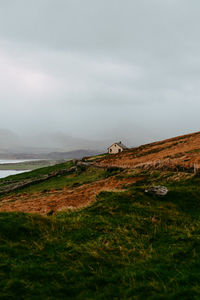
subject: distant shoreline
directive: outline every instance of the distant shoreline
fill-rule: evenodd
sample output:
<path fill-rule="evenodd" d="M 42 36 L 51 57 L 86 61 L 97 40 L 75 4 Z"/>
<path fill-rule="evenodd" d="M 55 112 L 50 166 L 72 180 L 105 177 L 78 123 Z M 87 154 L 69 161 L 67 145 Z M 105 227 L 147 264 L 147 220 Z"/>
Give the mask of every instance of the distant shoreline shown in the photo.
<path fill-rule="evenodd" d="M 16 162 L 16 159 L 14 163 L 11 162 L 7 163 L 2 163 L 0 159 L 0 170 L 4 171 L 21 171 L 34 170 L 36 169 L 45 167 L 55 165 L 55 164 L 60 162 L 61 161 L 49 160 L 31 160 L 20 162 Z"/>

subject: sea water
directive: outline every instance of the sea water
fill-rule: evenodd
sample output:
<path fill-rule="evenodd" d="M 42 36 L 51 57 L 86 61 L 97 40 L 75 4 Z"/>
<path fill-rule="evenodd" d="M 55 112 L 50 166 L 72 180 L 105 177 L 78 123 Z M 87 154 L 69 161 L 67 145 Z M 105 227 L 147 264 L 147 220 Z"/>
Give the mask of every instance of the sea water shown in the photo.
<path fill-rule="evenodd" d="M 14 175 L 27 172 L 28 171 L 30 170 L 23 171 L 25 170 L 21 171 L 11 170 L 0 170 L 0 178 L 4 178 L 11 175 Z"/>
<path fill-rule="evenodd" d="M 10 166 L 11 170 L 0 170 L 0 178 L 4 178 L 11 175 L 14 175 L 22 173 L 29 171 L 29 170 L 24 171 L 24 170 L 19 171 L 15 170 L 12 170 L 12 166 Z M 21 160 L 23 159 L 19 160 L 15 159 L 10 160 L 12 159 L 0 159 L 0 164 L 9 164 L 7 163 L 12 164 L 13 162 L 13 164 L 29 161 L 33 161 L 31 160 L 26 160 L 28 159 Z"/>

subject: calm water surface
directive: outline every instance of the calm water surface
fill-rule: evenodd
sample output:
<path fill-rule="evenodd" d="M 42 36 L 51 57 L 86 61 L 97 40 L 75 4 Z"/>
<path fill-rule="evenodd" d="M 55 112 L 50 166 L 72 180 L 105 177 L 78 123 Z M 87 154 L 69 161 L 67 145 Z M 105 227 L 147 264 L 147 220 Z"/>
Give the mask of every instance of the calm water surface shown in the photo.
<path fill-rule="evenodd" d="M 23 170 L 24 171 L 9 170 L 0 170 L 0 178 L 4 178 L 11 175 L 14 175 L 27 172 L 30 170 L 25 171 Z"/>
<path fill-rule="evenodd" d="M 9 170 L 0 170 L 0 178 L 4 178 L 11 175 L 14 175 L 22 173 L 29 171 L 30 170 L 24 171 L 25 170 L 21 171 L 11 170 L 13 169 Z M 18 159 L 14 160 L 15 159 L 11 160 L 7 159 L 8 160 L 4 159 L 6 160 L 2 159 L 0 159 L 0 164 L 15 163 L 19 163 L 29 161 L 33 161 L 31 160 L 25 160 L 27 159 L 21 160 L 16 160 Z"/>
<path fill-rule="evenodd" d="M 34 159 L 29 160 L 31 159 L 20 159 L 22 160 L 18 159 L 0 159 L 0 164 L 15 163 L 19 163 L 24 162 L 33 161 Z"/>

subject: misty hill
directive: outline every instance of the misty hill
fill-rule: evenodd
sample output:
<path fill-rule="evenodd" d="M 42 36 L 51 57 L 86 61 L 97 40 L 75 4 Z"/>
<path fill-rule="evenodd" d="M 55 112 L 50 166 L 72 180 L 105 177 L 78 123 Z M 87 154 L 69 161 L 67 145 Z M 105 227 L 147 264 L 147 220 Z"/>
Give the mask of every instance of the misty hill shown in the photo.
<path fill-rule="evenodd" d="M 75 158 L 79 158 L 90 155 L 95 155 L 101 152 L 105 152 L 108 146 L 111 142 L 111 140 L 107 140 L 97 141 L 73 137 L 59 132 L 55 133 L 45 133 L 36 135 L 24 136 L 15 133 L 9 130 L 4 129 L 0 129 L 0 157 L 27 158 L 45 158 L 52 159 Z"/>
<path fill-rule="evenodd" d="M 0 153 L 17 153 L 36 154 L 40 153 L 61 152 L 68 152 L 81 149 L 86 150 L 103 153 L 107 151 L 107 147 L 114 142 L 122 140 L 128 147 L 132 147 L 146 142 L 150 142 L 156 140 L 156 137 L 152 135 L 151 131 L 141 128 L 141 127 L 124 122 L 123 126 L 118 126 L 114 128 L 111 127 L 107 128 L 105 132 L 93 133 L 91 138 L 76 137 L 65 132 L 64 133 L 59 131 L 55 132 L 42 132 L 37 134 L 32 131 L 28 134 L 17 133 L 13 131 L 5 129 L 0 129 Z"/>
<path fill-rule="evenodd" d="M 82 149 L 73 151 L 65 152 L 60 152 L 34 153 L 21 152 L 17 153 L 0 153 L 0 158 L 3 159 L 37 159 L 46 160 L 44 159 L 50 160 L 77 159 L 81 159 L 86 156 L 92 156 L 100 154 L 101 153 L 97 151 L 87 150 L 80 150 Z"/>
<path fill-rule="evenodd" d="M 20 138 L 17 134 L 12 131 L 5 129 L 0 129 L 0 150 L 3 151 L 8 150 L 6 149 L 11 149 L 20 147 L 21 142 Z"/>

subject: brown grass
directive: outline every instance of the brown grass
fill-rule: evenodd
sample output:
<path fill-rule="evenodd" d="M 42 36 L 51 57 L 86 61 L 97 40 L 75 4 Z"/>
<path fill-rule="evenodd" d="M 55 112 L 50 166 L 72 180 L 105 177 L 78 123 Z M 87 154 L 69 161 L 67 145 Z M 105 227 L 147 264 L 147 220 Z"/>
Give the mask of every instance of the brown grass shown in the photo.
<path fill-rule="evenodd" d="M 194 164 L 198 169 L 198 165 L 200 168 L 200 132 L 192 134 L 178 137 L 142 146 L 137 148 L 133 148 L 120 154 L 114 155 L 110 155 L 107 157 L 100 160 L 98 164 L 102 166 L 116 166 L 124 168 L 134 168 L 148 166 L 158 168 L 170 169 L 174 170 L 179 169 L 187 171 L 188 170 L 190 171 L 194 169 Z"/>
<path fill-rule="evenodd" d="M 47 193 L 41 193 L 30 194 L 26 193 L 19 195 L 11 195 L 3 198 L 0 204 L 0 211 L 3 212 L 16 211 L 33 213 L 46 214 L 50 212 L 54 212 L 67 209 L 75 209 L 85 207 L 95 201 L 97 194 L 102 191 L 112 191 L 118 189 L 118 190 L 125 186 L 135 182 L 144 178 L 140 177 L 134 178 L 123 178 L 109 177 L 109 178 L 97 181 L 89 184 L 85 184 L 79 187 L 71 189 L 56 190 L 52 190 Z"/>

